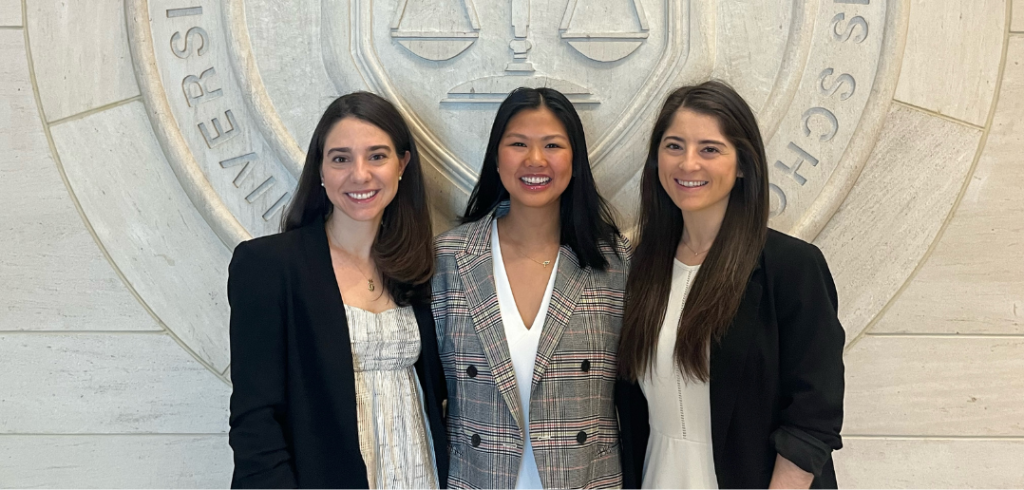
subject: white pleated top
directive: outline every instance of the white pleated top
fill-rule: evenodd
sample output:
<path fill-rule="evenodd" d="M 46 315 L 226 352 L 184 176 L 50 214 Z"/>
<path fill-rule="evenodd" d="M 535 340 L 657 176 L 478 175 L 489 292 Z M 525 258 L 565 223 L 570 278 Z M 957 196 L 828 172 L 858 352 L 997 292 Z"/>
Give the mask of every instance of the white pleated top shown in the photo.
<path fill-rule="evenodd" d="M 422 489 L 438 489 L 431 435 L 423 404 L 423 395 L 414 365 L 420 355 L 421 347 L 418 325 L 412 308 L 407 306 L 374 313 L 345 304 L 354 364 L 360 451 L 366 465 L 369 489 L 411 488 Z"/>
<path fill-rule="evenodd" d="M 653 371 L 639 381 L 648 402 L 651 432 L 646 451 L 642 488 L 675 488 L 686 489 L 701 488 L 718 489 L 713 457 L 711 429 L 710 392 L 708 383 L 694 382 L 683 375 L 673 358 L 678 326 L 689 290 L 700 266 L 689 266 L 675 259 L 668 309 L 659 335 Z"/>

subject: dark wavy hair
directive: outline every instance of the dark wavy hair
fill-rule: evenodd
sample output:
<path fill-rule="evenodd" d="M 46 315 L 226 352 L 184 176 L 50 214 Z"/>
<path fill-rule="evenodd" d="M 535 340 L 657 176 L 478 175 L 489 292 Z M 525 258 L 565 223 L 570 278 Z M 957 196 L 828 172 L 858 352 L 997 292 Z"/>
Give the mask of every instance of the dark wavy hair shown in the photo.
<path fill-rule="evenodd" d="M 655 123 L 642 176 L 638 239 L 626 287 L 626 301 L 618 358 L 621 375 L 632 381 L 643 376 L 653 361 L 661 327 L 665 317 L 671 288 L 673 261 L 682 236 L 684 223 L 681 212 L 661 185 L 658 173 L 658 156 L 662 138 L 679 110 L 684 109 L 710 116 L 717 120 L 721 131 L 737 151 L 738 178 L 729 196 L 728 207 L 718 234 L 692 284 L 678 328 L 674 357 L 681 371 L 692 379 L 707 381 L 710 374 L 707 348 L 711 339 L 718 341 L 729 327 L 738 309 L 750 277 L 766 241 L 769 210 L 768 172 L 763 141 L 755 118 L 747 103 L 729 86 L 719 81 L 709 81 L 696 86 L 681 87 L 669 95 Z"/>
<path fill-rule="evenodd" d="M 581 268 L 592 267 L 601 271 L 607 267 L 608 262 L 601 252 L 598 244 L 603 242 L 613 247 L 619 232 L 609 207 L 599 193 L 591 170 L 584 130 L 578 114 L 572 104 L 561 92 L 548 88 L 531 88 L 521 87 L 511 92 L 499 107 L 493 123 L 479 178 L 468 202 L 462 223 L 477 221 L 490 213 L 503 201 L 509 199 L 509 193 L 502 183 L 498 171 L 498 151 L 500 142 L 511 119 L 520 112 L 529 109 L 548 108 L 565 128 L 572 152 L 572 176 L 568 186 L 560 198 L 560 244 L 569 246 L 574 252 Z"/>
<path fill-rule="evenodd" d="M 295 195 L 282 219 L 282 231 L 293 230 L 327 218 L 335 210 L 321 184 L 321 172 L 327 135 L 340 120 L 351 117 L 374 125 L 389 135 L 399 157 L 408 152 L 410 157 L 395 197 L 384 210 L 383 220 L 371 250 L 371 256 L 381 276 L 382 284 L 397 305 L 404 306 L 425 294 L 424 288 L 434 272 L 433 236 L 420 160 L 415 142 L 405 121 L 396 108 L 384 98 L 368 92 L 355 92 L 338 98 L 328 106 L 313 133 Z"/>

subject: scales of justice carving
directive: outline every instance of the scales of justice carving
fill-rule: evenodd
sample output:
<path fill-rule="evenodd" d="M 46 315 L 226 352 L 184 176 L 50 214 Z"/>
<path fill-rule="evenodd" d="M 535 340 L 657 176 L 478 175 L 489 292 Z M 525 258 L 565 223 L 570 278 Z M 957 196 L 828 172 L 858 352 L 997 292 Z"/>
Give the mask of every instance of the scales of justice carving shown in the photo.
<path fill-rule="evenodd" d="M 396 12 L 389 26 L 391 37 L 409 51 L 426 60 L 439 62 L 453 59 L 479 41 L 481 25 L 474 0 L 399 0 Z M 509 43 L 512 59 L 505 65 L 505 74 L 475 79 L 452 88 L 442 103 L 500 103 L 511 90 L 521 86 L 555 88 L 576 104 L 597 104 L 601 103 L 589 89 L 573 82 L 538 74 L 528 57 L 533 46 L 530 38 L 530 0 L 510 0 L 512 37 Z M 609 15 L 606 10 L 585 7 L 586 0 L 568 0 L 559 28 L 560 39 L 588 59 L 599 62 L 616 62 L 633 54 L 648 39 L 649 25 L 641 0 L 620 0 L 630 15 Z"/>

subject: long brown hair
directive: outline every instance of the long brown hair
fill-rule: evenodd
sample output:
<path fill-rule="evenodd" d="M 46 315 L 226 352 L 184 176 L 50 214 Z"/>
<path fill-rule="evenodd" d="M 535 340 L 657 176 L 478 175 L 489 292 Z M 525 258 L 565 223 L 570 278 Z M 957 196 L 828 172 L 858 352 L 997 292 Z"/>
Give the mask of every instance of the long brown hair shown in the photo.
<path fill-rule="evenodd" d="M 720 340 L 735 316 L 766 239 L 769 208 L 768 175 L 764 146 L 756 120 L 749 106 L 730 86 L 718 81 L 709 81 L 698 85 L 679 88 L 668 96 L 657 119 L 651 136 L 649 150 L 642 174 L 638 240 L 626 286 L 626 303 L 618 357 L 621 375 L 630 381 L 645 376 L 653 363 L 660 330 L 665 319 L 672 282 L 673 260 L 683 232 L 683 218 L 681 212 L 661 185 L 658 172 L 658 156 L 662 137 L 681 108 L 716 118 L 722 133 L 737 150 L 738 178 L 730 194 L 728 205 L 720 230 L 693 282 L 679 324 L 674 356 L 679 369 L 692 380 L 708 381 L 710 376 L 708 342 Z"/>
<path fill-rule="evenodd" d="M 389 135 L 399 157 L 409 151 L 410 157 L 395 197 L 385 208 L 381 225 L 371 249 L 371 256 L 381 276 L 382 284 L 397 305 L 406 306 L 414 299 L 425 296 L 425 285 L 434 273 L 433 236 L 420 160 L 415 142 L 403 117 L 391 103 L 379 96 L 366 92 L 355 92 L 338 98 L 326 109 L 312 136 L 294 198 L 282 219 L 282 231 L 293 230 L 326 218 L 335 210 L 321 184 L 321 170 L 327 135 L 338 122 L 348 117 L 353 117 L 376 126 Z"/>

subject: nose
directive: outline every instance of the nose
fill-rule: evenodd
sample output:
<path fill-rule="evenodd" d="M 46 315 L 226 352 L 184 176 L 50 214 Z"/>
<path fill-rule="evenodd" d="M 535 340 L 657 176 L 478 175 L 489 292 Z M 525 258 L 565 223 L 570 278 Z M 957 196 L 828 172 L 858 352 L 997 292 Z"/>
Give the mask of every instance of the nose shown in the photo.
<path fill-rule="evenodd" d="M 370 164 L 363 157 L 357 158 L 351 174 L 351 180 L 357 183 L 363 183 L 367 182 L 371 179 Z"/>
<path fill-rule="evenodd" d="M 696 171 L 701 169 L 700 159 L 697 148 L 691 148 L 686 151 L 680 159 L 678 163 L 680 170 L 687 172 Z"/>
<path fill-rule="evenodd" d="M 526 157 L 526 163 L 528 166 L 539 167 L 546 166 L 547 164 L 545 155 L 541 146 L 533 145 L 528 150 Z"/>

